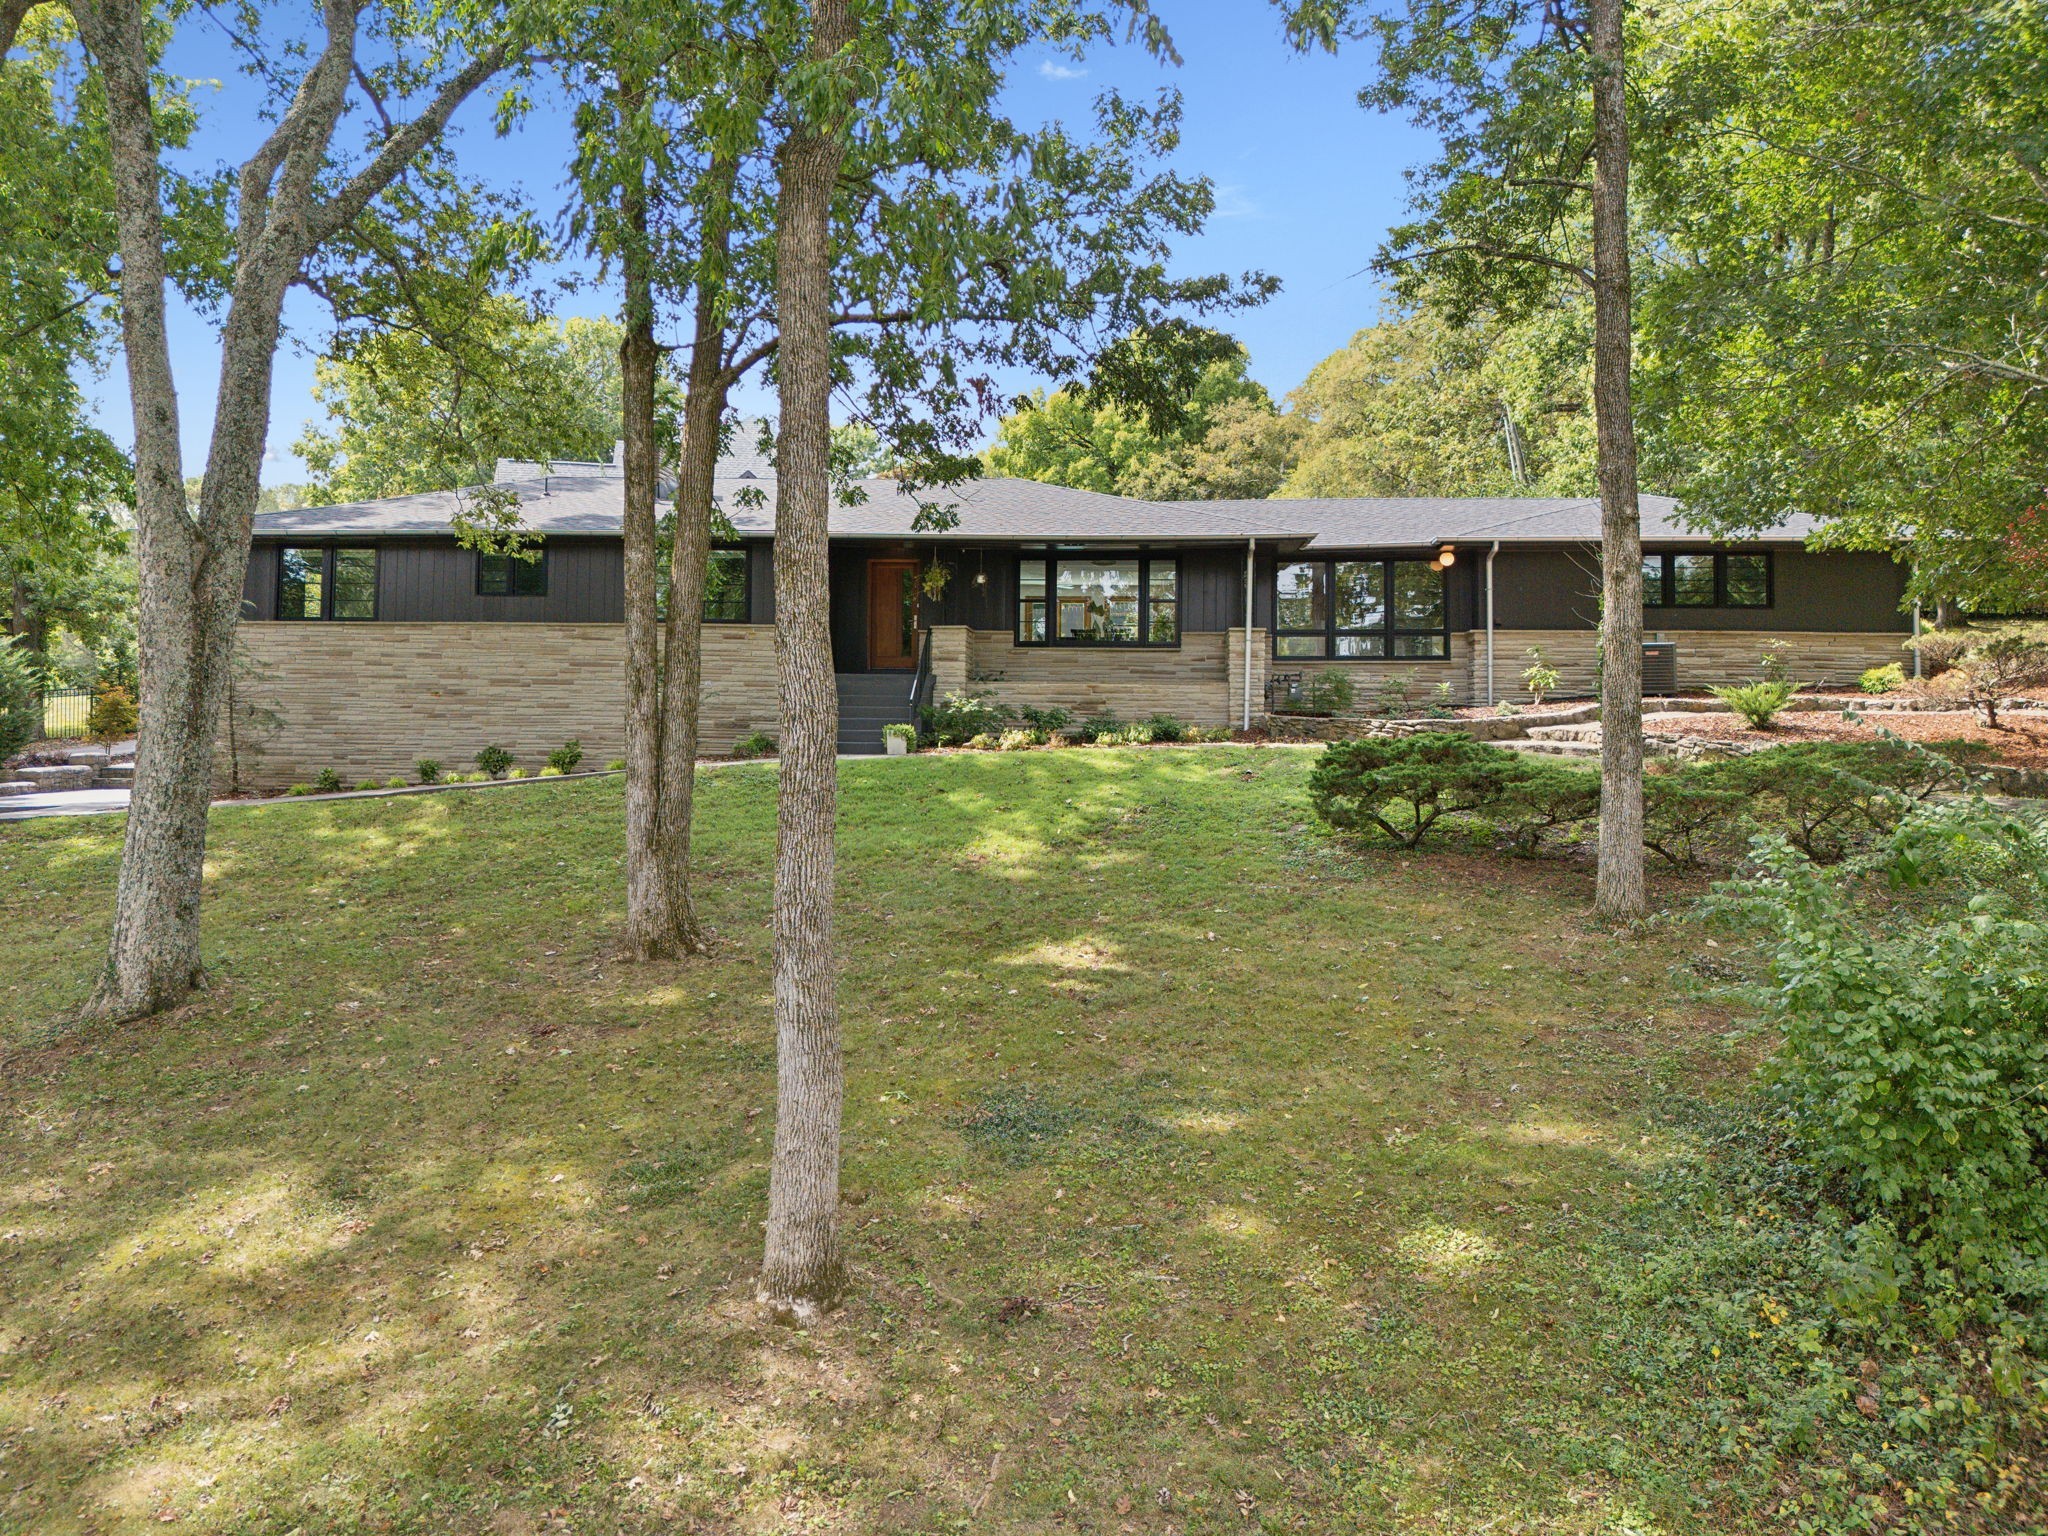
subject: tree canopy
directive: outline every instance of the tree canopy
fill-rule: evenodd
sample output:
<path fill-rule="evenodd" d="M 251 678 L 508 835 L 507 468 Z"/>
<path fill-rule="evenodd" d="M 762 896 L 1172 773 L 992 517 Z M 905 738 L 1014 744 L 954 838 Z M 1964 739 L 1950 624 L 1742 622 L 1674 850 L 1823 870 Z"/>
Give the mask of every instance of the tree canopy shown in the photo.
<path fill-rule="evenodd" d="M 1729 531 L 1769 525 L 1796 511 L 1822 519 L 1831 543 L 1904 552 L 1914 561 L 1916 594 L 2022 608 L 2048 600 L 2048 540 L 2033 509 L 2048 482 L 2048 340 L 2041 253 L 2048 228 L 2048 18 L 2037 5 L 1947 0 L 1875 8 L 1853 0 L 1683 0 L 1640 22 L 1635 40 L 1651 119 L 1641 137 L 1641 210 L 1656 233 L 1657 263 L 1645 287 L 1640 330 L 1646 409 L 1660 424 L 1659 467 L 1695 515 Z"/>
<path fill-rule="evenodd" d="M 316 506 L 490 482 L 496 459 L 608 458 L 617 438 L 620 408 L 616 322 L 579 318 L 558 321 L 536 318 L 520 300 L 497 294 L 473 306 L 453 344 L 409 330 L 375 330 L 349 340 L 344 350 L 316 363 L 315 398 L 329 411 L 329 426 L 310 426 L 294 445 L 310 470 L 309 500 Z"/>
<path fill-rule="evenodd" d="M 999 423 L 997 439 L 984 457 L 990 473 L 1150 499 L 1209 499 L 1266 497 L 1278 487 L 1287 458 L 1287 433 L 1265 387 L 1247 376 L 1248 357 L 1240 349 L 1231 359 L 1209 363 L 1177 408 L 1178 424 L 1157 428 L 1142 409 L 1103 399 L 1079 384 L 1037 391 Z"/>
<path fill-rule="evenodd" d="M 1374 496 L 1592 495 L 1594 488 L 1594 441 L 1589 378 L 1590 305 L 1573 295 L 1514 321 L 1490 314 L 1456 326 L 1427 304 L 1358 333 L 1346 347 L 1324 359 L 1289 396 L 1297 452 L 1280 494 L 1293 497 Z"/>

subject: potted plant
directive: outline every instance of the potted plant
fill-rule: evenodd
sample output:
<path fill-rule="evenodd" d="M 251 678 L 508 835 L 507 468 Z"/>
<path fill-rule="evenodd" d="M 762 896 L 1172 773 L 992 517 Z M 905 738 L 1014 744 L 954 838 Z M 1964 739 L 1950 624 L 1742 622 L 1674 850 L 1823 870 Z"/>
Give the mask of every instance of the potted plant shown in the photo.
<path fill-rule="evenodd" d="M 916 727 L 903 723 L 884 725 L 883 735 L 887 756 L 906 756 L 916 740 Z"/>

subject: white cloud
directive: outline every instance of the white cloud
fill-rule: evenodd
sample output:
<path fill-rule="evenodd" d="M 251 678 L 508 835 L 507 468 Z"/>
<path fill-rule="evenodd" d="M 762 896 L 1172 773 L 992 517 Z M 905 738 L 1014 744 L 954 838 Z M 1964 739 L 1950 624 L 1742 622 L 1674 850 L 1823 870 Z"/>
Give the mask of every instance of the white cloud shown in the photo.
<path fill-rule="evenodd" d="M 1083 78 L 1087 73 L 1086 69 L 1062 63 L 1054 59 L 1045 59 L 1038 65 L 1038 72 L 1043 78 L 1055 81 L 1069 81 Z"/>
<path fill-rule="evenodd" d="M 1221 183 L 1216 186 L 1214 216 L 1219 219 L 1255 219 L 1264 217 L 1264 211 L 1258 203 L 1247 195 L 1243 187 L 1233 183 Z"/>

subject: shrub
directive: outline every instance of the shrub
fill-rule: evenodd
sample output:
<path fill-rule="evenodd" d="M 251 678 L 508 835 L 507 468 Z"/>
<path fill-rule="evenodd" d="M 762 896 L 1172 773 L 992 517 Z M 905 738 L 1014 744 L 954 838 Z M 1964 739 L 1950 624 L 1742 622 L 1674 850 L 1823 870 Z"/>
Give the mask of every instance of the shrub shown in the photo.
<path fill-rule="evenodd" d="M 305 783 L 298 783 L 290 786 L 284 793 L 288 796 L 303 796 L 315 793 L 312 785 Z"/>
<path fill-rule="evenodd" d="M 1073 710 L 1055 706 L 1041 708 L 1027 705 L 1016 707 L 1016 716 L 1028 726 L 1049 736 L 1070 726 L 1074 720 Z"/>
<path fill-rule="evenodd" d="M 1759 680 L 1737 685 L 1710 687 L 1709 692 L 1725 703 L 1754 729 L 1768 729 L 1773 725 L 1777 716 L 1789 703 L 1795 691 L 1795 685 L 1788 680 L 1780 678 Z"/>
<path fill-rule="evenodd" d="M 497 778 L 503 776 L 514 762 L 513 754 L 500 746 L 490 745 L 480 750 L 474 758 L 477 768 L 489 778 Z"/>
<path fill-rule="evenodd" d="M 41 689 L 28 651 L 16 636 L 0 635 L 0 760 L 10 757 L 28 743 L 41 737 L 43 713 Z"/>
<path fill-rule="evenodd" d="M 1424 714 L 1431 718 L 1450 718 L 1455 715 L 1454 694 L 1450 682 L 1441 682 L 1432 690 L 1428 700 L 1424 706 Z"/>
<path fill-rule="evenodd" d="M 390 789 L 400 789 L 409 787 L 406 779 L 401 776 L 393 776 L 385 781 L 384 787 Z"/>
<path fill-rule="evenodd" d="M 765 732 L 756 731 L 734 742 L 731 756 L 738 759 L 753 759 L 775 756 L 779 747 L 776 739 Z"/>
<path fill-rule="evenodd" d="M 606 764 L 606 771 L 612 772 L 623 771 L 626 766 L 625 760 L 621 758 L 609 760 Z"/>
<path fill-rule="evenodd" d="M 1091 742 L 1100 742 L 1103 738 L 1120 732 L 1122 728 L 1122 721 L 1111 712 L 1090 717 L 1082 722 L 1081 729 L 1084 740 Z"/>
<path fill-rule="evenodd" d="M 1373 827 L 1397 844 L 1415 847 L 1443 814 L 1484 810 L 1501 804 L 1516 785 L 1529 777 L 1533 766 L 1520 754 L 1482 743 L 1456 732 L 1423 732 L 1408 736 L 1333 743 L 1326 748 L 1309 778 L 1310 802 L 1318 815 L 1338 830 L 1361 831 Z M 1393 805 L 1404 809 L 1397 818 L 1386 814 Z"/>
<path fill-rule="evenodd" d="M 1700 770 L 1680 770 L 1644 775 L 1644 846 L 1677 868 L 1691 868 L 1733 843 L 1748 804 L 1748 796 L 1739 789 L 1718 785 Z"/>
<path fill-rule="evenodd" d="M 420 784 L 430 785 L 441 781 L 443 770 L 442 764 L 439 759 L 422 757 L 414 762 L 415 774 Z"/>
<path fill-rule="evenodd" d="M 1397 716 L 1405 712 L 1408 706 L 1410 683 L 1404 676 L 1383 677 L 1375 687 L 1375 708 L 1378 713 L 1389 716 Z"/>
<path fill-rule="evenodd" d="M 974 736 L 998 733 L 1009 722 L 1010 712 L 985 692 L 949 693 L 936 702 L 921 707 L 920 712 L 925 734 L 942 747 L 969 742 Z"/>
<path fill-rule="evenodd" d="M 1299 687 L 1274 703 L 1274 712 L 1286 714 L 1335 715 L 1350 709 L 1355 697 L 1355 686 L 1350 676 L 1341 669 L 1332 667 L 1304 678 Z"/>
<path fill-rule="evenodd" d="M 340 792 L 343 788 L 343 783 L 337 771 L 331 767 L 321 769 L 313 781 L 315 792 L 324 794 Z"/>
<path fill-rule="evenodd" d="M 1326 668 L 1307 680 L 1306 689 L 1312 708 L 1318 713 L 1341 714 L 1350 709 L 1355 701 L 1355 685 L 1349 674 L 1338 668 Z"/>
<path fill-rule="evenodd" d="M 884 726 L 882 732 L 885 741 L 891 739 L 899 739 L 904 741 L 908 747 L 914 750 L 917 742 L 917 731 L 915 727 L 905 723 L 892 723 Z"/>
<path fill-rule="evenodd" d="M 2005 698 L 2022 690 L 2048 687 L 2048 629 L 2022 625 L 1927 633 L 1912 642 L 1923 657 L 1946 669 L 1936 681 L 1937 687 L 1980 711 L 1988 728 L 1999 729 L 1998 707 Z"/>
<path fill-rule="evenodd" d="M 1167 713 L 1156 713 L 1142 724 L 1148 734 L 1146 739 L 1152 742 L 1178 742 L 1186 739 L 1188 727 L 1176 717 Z"/>
<path fill-rule="evenodd" d="M 997 750 L 1001 744 L 1000 739 L 996 734 L 988 732 L 980 732 L 969 738 L 963 745 L 973 750 L 984 751 Z"/>
<path fill-rule="evenodd" d="M 1561 681 L 1559 672 L 1549 664 L 1542 647 L 1530 647 L 1527 653 L 1532 663 L 1522 672 L 1522 679 L 1531 696 L 1532 706 L 1540 708 L 1546 696 L 1557 689 Z"/>
<path fill-rule="evenodd" d="M 1871 854 L 1844 871 L 1824 871 L 1782 841 L 1759 850 L 1760 876 L 1721 888 L 1718 909 L 1761 926 L 1770 938 L 1770 1008 L 1783 1040 L 1764 1072 L 1804 1158 L 1861 1218 L 1887 1222 L 1926 1267 L 2039 1298 L 2048 1292 L 2048 1184 L 2038 1173 L 2048 1158 L 2048 1101 L 2038 1087 L 2048 1076 L 2048 843 L 2039 827 L 1971 800 L 1918 807 Z M 1910 921 L 1894 909 L 1900 890 L 1912 892 Z"/>
<path fill-rule="evenodd" d="M 1907 682 L 1902 663 L 1892 662 L 1866 669 L 1859 677 L 1858 685 L 1861 692 L 1871 695 L 1882 695 L 1902 690 Z"/>
<path fill-rule="evenodd" d="M 1501 700 L 1495 706 L 1495 714 L 1502 717 L 1513 717 L 1522 714 L 1522 707 L 1510 700 Z"/>
<path fill-rule="evenodd" d="M 1697 783 L 1738 794 L 1766 829 L 1779 831 L 1808 858 L 1825 861 L 1841 857 L 1863 834 L 1895 824 L 1905 805 L 1903 783 L 1919 771 L 1914 756 L 1853 743 L 1797 743 L 1693 769 Z"/>
<path fill-rule="evenodd" d="M 100 690 L 95 694 L 88 718 L 88 732 L 92 739 L 100 741 L 115 741 L 135 736 L 139 721 L 139 710 L 134 696 L 126 686 L 114 685 Z"/>
<path fill-rule="evenodd" d="M 574 771 L 583 758 L 583 750 L 580 743 L 580 738 L 571 738 L 562 745 L 548 754 L 546 761 L 547 766 L 562 774 Z"/>
<path fill-rule="evenodd" d="M 1600 806 L 1600 779 L 1598 773 L 1551 763 L 1523 761 L 1520 772 L 1511 778 L 1502 801 L 1490 815 L 1505 835 L 1507 847 L 1517 856 L 1530 857 L 1538 853 L 1546 836 L 1598 817 Z"/>
<path fill-rule="evenodd" d="M 1007 751 L 1022 750 L 1044 744 L 1046 737 L 1044 732 L 1035 730 L 1018 728 L 1004 731 L 998 740 L 997 745 L 1000 750 Z"/>

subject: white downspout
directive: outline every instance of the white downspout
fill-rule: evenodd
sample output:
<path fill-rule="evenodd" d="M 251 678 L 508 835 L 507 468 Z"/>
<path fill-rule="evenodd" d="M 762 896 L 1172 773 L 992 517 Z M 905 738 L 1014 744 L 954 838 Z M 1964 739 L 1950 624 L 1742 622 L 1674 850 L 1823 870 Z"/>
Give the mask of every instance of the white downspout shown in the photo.
<path fill-rule="evenodd" d="M 1912 622 L 1912 633 L 1916 642 L 1922 633 L 1922 610 L 1920 602 L 1916 599 L 1913 607 Z M 1923 660 L 1920 648 L 1915 644 L 1913 648 L 1913 675 L 1916 680 L 1923 678 Z"/>
<path fill-rule="evenodd" d="M 1489 706 L 1495 705 L 1495 600 L 1494 561 L 1500 547 L 1500 540 L 1495 540 L 1487 555 L 1486 568 L 1486 701 Z"/>
<path fill-rule="evenodd" d="M 1255 550 L 1256 542 L 1254 537 L 1248 540 L 1245 585 L 1244 625 L 1245 631 L 1244 654 L 1244 673 L 1241 730 L 1250 731 L 1252 722 L 1252 674 L 1254 658 L 1253 622 L 1254 610 Z"/>

